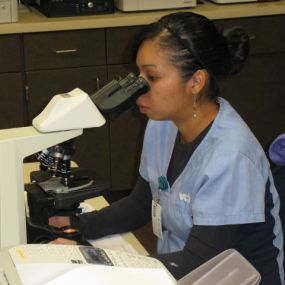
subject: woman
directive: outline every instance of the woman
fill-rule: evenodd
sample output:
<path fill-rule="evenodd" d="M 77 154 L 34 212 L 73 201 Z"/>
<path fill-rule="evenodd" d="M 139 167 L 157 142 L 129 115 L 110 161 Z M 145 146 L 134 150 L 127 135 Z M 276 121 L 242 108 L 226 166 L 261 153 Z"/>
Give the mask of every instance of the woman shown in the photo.
<path fill-rule="evenodd" d="M 283 270 L 282 231 L 278 214 L 279 208 L 279 199 L 274 186 L 268 161 L 261 147 L 249 129 L 237 113 L 226 100 L 218 96 L 217 80 L 240 71 L 245 62 L 249 51 L 249 40 L 244 31 L 238 28 L 232 28 L 220 34 L 211 21 L 204 17 L 190 12 L 181 12 L 165 16 L 158 21 L 146 27 L 139 36 L 135 48 L 136 61 L 141 76 L 147 80 L 150 86 L 150 91 L 138 98 L 136 102 L 140 111 L 148 116 L 149 121 L 146 129 L 140 167 L 140 176 L 131 195 L 100 211 L 81 215 L 77 217 L 51 217 L 50 225 L 61 226 L 72 225 L 80 229 L 86 239 L 94 239 L 105 235 L 133 230 L 144 225 L 152 219 L 154 232 L 158 237 L 157 253 L 155 257 L 161 260 L 174 276 L 178 279 L 225 249 L 234 248 L 246 257 L 262 275 L 262 284 L 272 285 L 284 284 Z M 58 239 L 55 243 L 68 243 L 69 241 Z"/>

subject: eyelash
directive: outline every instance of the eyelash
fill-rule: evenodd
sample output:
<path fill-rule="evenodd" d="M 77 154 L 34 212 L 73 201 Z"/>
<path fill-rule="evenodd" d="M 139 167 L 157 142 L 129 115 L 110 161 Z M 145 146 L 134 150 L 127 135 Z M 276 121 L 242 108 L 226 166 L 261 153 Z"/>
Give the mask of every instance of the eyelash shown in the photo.
<path fill-rule="evenodd" d="M 147 77 L 149 81 L 153 81 L 157 79 L 157 77 L 153 76 L 147 76 Z"/>

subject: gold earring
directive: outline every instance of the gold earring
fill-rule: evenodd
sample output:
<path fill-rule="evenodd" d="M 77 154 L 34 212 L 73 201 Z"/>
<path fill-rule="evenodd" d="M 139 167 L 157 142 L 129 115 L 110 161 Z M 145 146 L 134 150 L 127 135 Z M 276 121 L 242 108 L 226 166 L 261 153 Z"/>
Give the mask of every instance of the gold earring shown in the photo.
<path fill-rule="evenodd" d="M 197 117 L 197 112 L 196 114 L 197 109 L 196 102 L 196 98 L 194 99 L 193 108 L 193 118 L 196 119 Z"/>

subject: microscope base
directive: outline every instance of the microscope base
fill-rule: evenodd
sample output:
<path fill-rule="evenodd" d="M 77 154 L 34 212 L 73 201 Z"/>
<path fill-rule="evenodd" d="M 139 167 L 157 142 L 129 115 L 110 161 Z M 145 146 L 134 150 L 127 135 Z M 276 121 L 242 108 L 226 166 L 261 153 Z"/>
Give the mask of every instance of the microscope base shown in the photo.
<path fill-rule="evenodd" d="M 27 243 L 32 243 L 30 244 L 39 243 L 48 243 L 53 240 L 60 237 L 77 241 L 78 244 L 85 245 L 90 245 L 90 243 L 83 238 L 80 231 L 78 230 L 67 228 L 69 229 L 60 229 L 48 226 L 48 225 L 43 226 L 39 226 L 31 223 L 29 219 L 27 219 L 26 227 L 27 229 Z"/>
<path fill-rule="evenodd" d="M 27 220 L 27 237 L 29 243 L 35 243 L 40 242 L 43 240 L 51 240 L 60 237 L 64 237 L 77 240 L 81 240 L 80 233 L 76 232 L 66 234 L 64 231 L 47 226 L 49 217 L 57 215 L 60 216 L 69 216 L 76 215 L 81 213 L 81 208 L 79 208 L 79 204 L 85 200 L 106 194 L 110 188 L 108 184 L 100 183 L 93 173 L 91 180 L 90 172 L 76 167 L 72 173 L 76 182 L 81 181 L 84 183 L 87 181 L 95 181 L 90 186 L 82 188 L 82 189 L 66 193 L 65 192 L 59 193 L 47 193 L 40 187 L 38 183 L 45 181 L 51 178 L 48 172 L 38 171 L 31 173 L 31 181 L 35 181 L 33 183 L 25 185 L 25 190 L 27 193 L 27 198 L 29 213 Z"/>

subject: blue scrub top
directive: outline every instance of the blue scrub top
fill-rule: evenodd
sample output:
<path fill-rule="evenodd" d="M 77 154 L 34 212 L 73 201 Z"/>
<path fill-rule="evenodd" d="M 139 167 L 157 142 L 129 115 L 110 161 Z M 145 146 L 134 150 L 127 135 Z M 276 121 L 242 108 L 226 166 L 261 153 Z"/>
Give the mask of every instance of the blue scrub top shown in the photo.
<path fill-rule="evenodd" d="M 283 243 L 282 231 L 279 216 L 279 198 L 274 185 L 269 163 L 261 146 L 243 120 L 225 99 L 217 98 L 220 108 L 211 128 L 193 154 L 182 172 L 170 188 L 166 191 L 161 191 L 160 200 L 162 211 L 163 239 L 158 240 L 158 253 L 164 253 L 182 250 L 193 225 L 219 225 L 256 223 L 265 221 L 265 196 L 266 182 L 270 180 L 270 189 L 273 199 L 274 207 L 271 212 L 276 221 L 274 229 L 275 238 L 273 242 L 277 248 L 282 249 Z M 167 171 L 178 130 L 172 121 L 157 121 L 149 120 L 146 130 L 140 166 L 140 174 L 150 185 L 154 197 L 156 197 L 159 186 L 158 179 L 161 175 L 167 177 Z M 283 251 L 281 250 L 278 258 L 280 270 L 283 275 Z"/>

